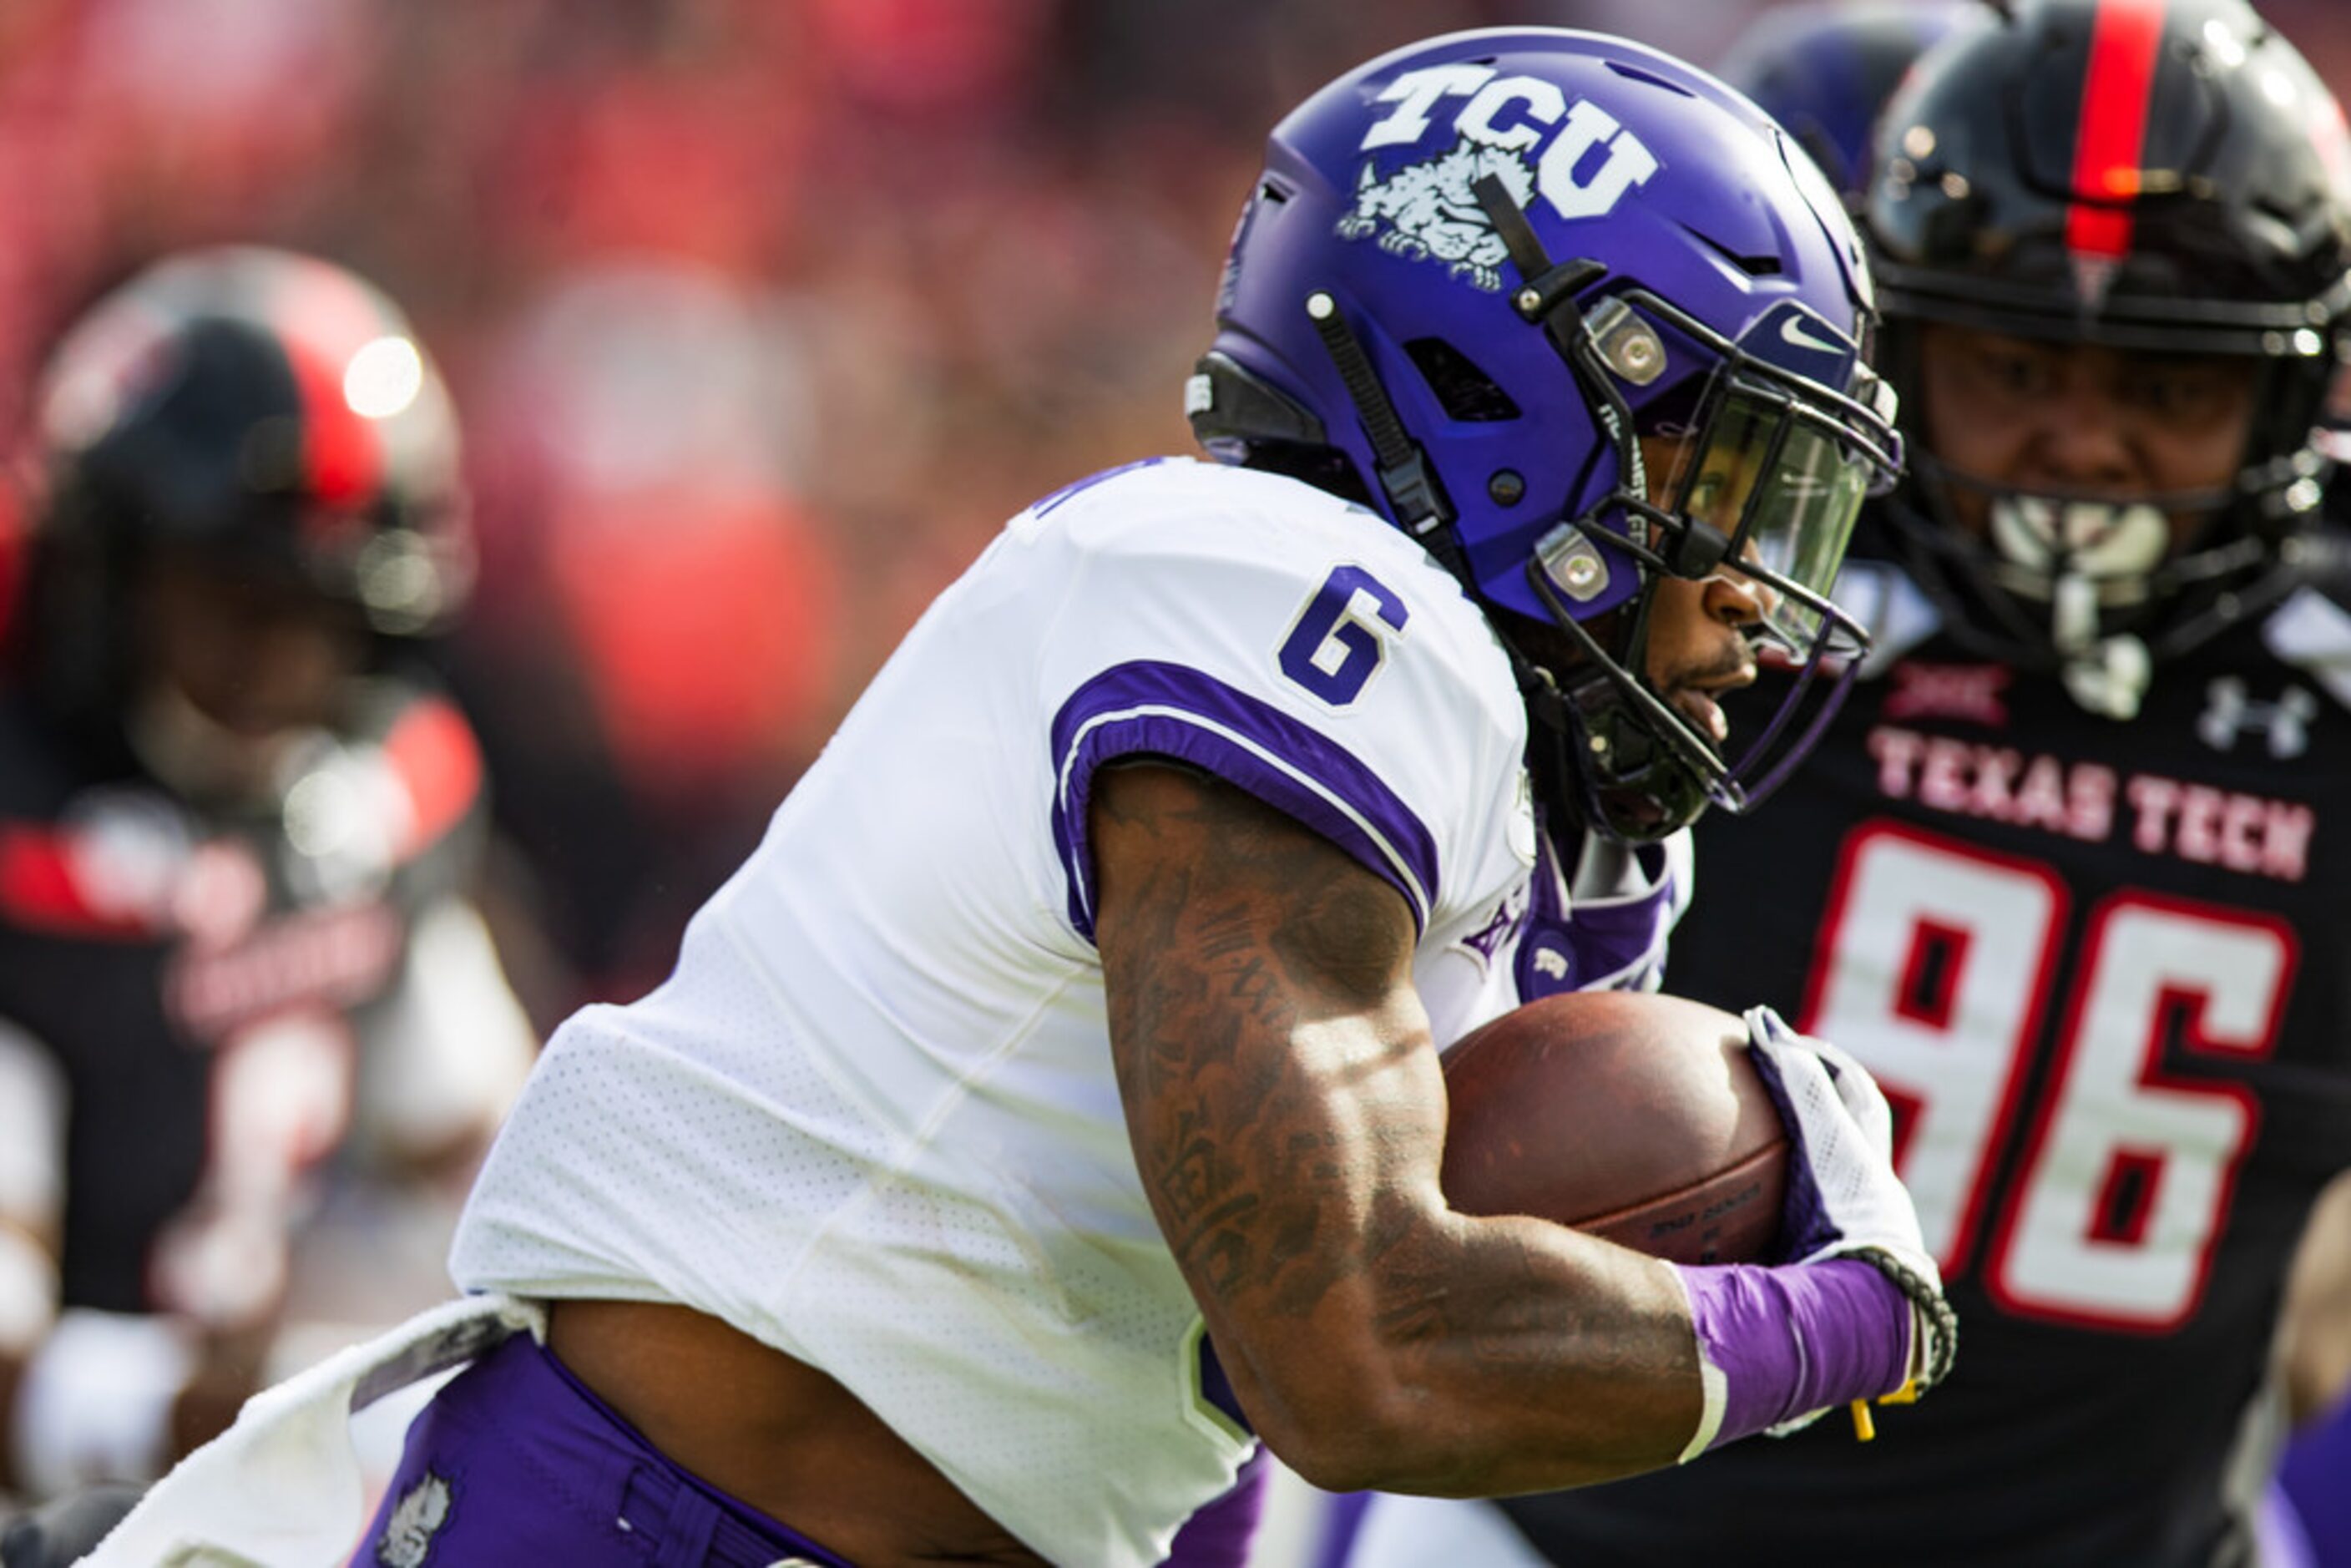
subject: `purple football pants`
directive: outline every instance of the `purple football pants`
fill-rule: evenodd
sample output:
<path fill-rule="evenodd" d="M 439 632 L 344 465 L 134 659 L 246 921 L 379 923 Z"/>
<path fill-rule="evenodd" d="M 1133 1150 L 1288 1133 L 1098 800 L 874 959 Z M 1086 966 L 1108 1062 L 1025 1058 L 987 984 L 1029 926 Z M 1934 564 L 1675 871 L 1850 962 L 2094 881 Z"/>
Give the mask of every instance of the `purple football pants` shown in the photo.
<path fill-rule="evenodd" d="M 2279 1479 L 2283 1497 L 2290 1503 L 2307 1539 L 2310 1561 L 2323 1568 L 2351 1568 L 2351 1399 L 2345 1399 L 2326 1416 L 2304 1432 L 2286 1450 Z"/>
<path fill-rule="evenodd" d="M 852 1568 L 846 1561 L 675 1466 L 527 1334 L 517 1334 L 449 1383 L 411 1426 L 400 1467 L 349 1568 L 508 1568 L 519 1563 L 560 1563 L 567 1568 L 757 1568 L 797 1561 L 816 1568 Z M 1235 1486 L 1185 1525 L 1167 1561 L 1169 1568 L 1240 1568 L 1262 1507 L 1267 1468 L 1261 1452 L 1246 1464 Z"/>
<path fill-rule="evenodd" d="M 851 1568 L 842 1559 L 676 1467 L 579 1382 L 528 1334 L 517 1334 L 449 1383 L 411 1426 L 400 1467 L 349 1568 L 510 1568 L 522 1563 L 559 1563 L 564 1568 L 764 1568 L 780 1562 Z"/>

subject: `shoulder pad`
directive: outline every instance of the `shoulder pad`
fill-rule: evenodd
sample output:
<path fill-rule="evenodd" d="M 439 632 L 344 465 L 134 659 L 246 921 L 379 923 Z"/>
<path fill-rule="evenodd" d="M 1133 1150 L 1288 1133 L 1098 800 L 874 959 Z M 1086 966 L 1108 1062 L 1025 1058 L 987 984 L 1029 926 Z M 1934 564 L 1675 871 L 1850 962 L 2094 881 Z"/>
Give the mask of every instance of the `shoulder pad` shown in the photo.
<path fill-rule="evenodd" d="M 2273 612 L 2262 626 L 2262 641 L 2273 655 L 2297 669 L 2325 688 L 2340 704 L 2351 708 L 2351 611 L 2341 593 L 2330 593 L 2315 581 L 2296 589 Z"/>
<path fill-rule="evenodd" d="M 2302 554 L 2294 564 L 2304 583 L 2339 605 L 2351 609 L 2351 517 L 2330 516 L 2293 542 Z"/>

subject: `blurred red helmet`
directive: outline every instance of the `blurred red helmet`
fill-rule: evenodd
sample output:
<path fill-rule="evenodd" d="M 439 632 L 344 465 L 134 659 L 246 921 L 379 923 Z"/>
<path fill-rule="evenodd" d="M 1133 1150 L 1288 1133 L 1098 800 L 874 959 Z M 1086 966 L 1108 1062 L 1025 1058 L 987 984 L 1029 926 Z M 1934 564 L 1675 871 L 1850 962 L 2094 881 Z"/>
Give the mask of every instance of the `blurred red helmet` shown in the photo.
<path fill-rule="evenodd" d="M 41 676 L 99 702 L 119 694 L 124 587 L 144 553 L 167 547 L 287 579 L 355 608 L 377 634 L 404 639 L 442 630 L 467 597 L 473 556 L 458 468 L 456 426 L 440 376 L 402 314 L 378 290 L 345 269 L 319 260 L 262 247 L 225 247 L 185 253 L 162 261 L 101 299 L 63 335 L 39 385 L 37 460 L 47 489 L 31 514 L 27 653 Z"/>

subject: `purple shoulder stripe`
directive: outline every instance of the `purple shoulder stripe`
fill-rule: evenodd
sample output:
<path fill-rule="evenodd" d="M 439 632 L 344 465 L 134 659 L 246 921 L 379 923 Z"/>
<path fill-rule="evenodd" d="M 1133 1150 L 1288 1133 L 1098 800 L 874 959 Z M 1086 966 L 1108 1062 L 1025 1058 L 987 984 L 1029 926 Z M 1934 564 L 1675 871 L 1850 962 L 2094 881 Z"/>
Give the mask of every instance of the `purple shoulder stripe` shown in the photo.
<path fill-rule="evenodd" d="M 1055 716 L 1050 737 L 1057 781 L 1051 827 L 1067 881 L 1069 915 L 1075 929 L 1091 941 L 1094 933 L 1091 853 L 1087 840 L 1088 805 L 1093 774 L 1104 763 L 1138 752 L 1163 755 L 1189 763 L 1253 794 L 1327 838 L 1398 889 L 1412 909 L 1416 927 L 1424 929 L 1439 894 L 1436 841 L 1414 813 L 1365 764 L 1333 740 L 1261 700 L 1194 669 L 1163 662 L 1137 661 L 1104 670 L 1073 693 Z"/>

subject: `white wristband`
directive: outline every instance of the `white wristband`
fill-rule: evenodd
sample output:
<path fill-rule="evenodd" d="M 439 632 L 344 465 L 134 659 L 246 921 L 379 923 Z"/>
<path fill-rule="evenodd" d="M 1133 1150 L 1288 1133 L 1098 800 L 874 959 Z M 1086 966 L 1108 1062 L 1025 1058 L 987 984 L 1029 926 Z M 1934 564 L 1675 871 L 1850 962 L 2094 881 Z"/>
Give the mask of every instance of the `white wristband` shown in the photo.
<path fill-rule="evenodd" d="M 172 1407 L 197 1361 L 192 1331 L 173 1319 L 75 1309 L 63 1312 L 26 1366 L 16 1395 L 13 1428 L 19 1479 L 34 1496 L 49 1496 L 100 1481 L 146 1481 L 159 1476 L 167 1460 Z"/>

